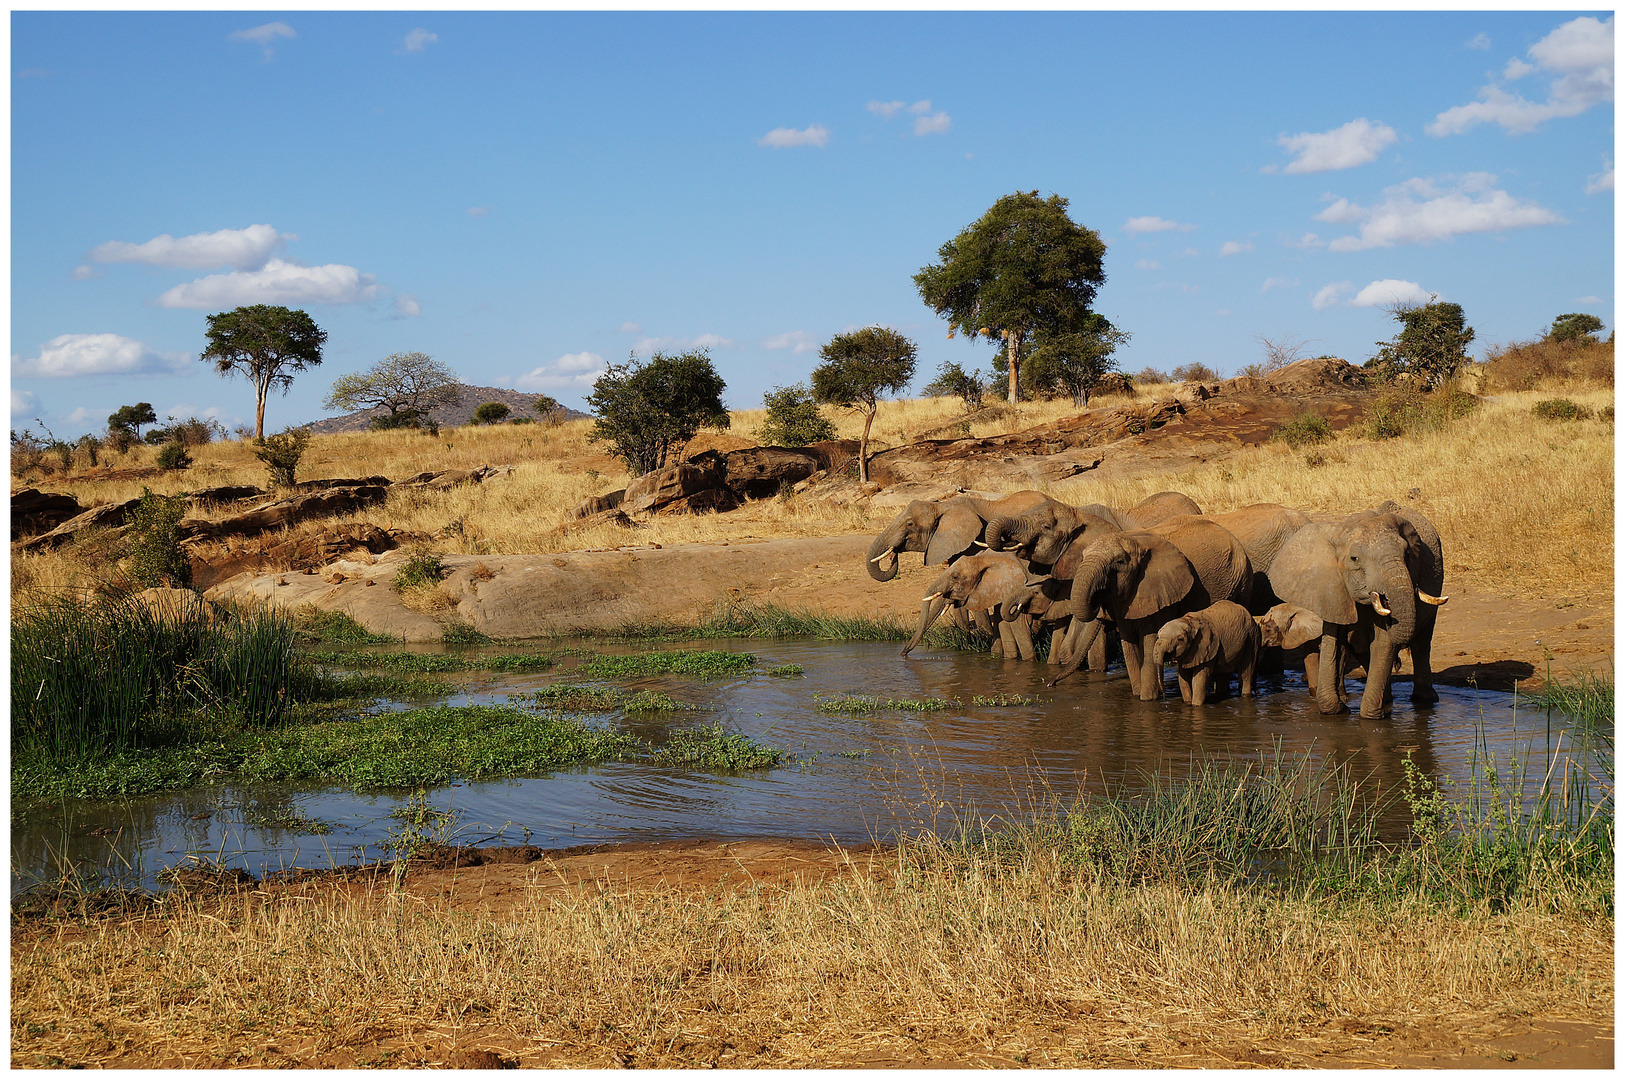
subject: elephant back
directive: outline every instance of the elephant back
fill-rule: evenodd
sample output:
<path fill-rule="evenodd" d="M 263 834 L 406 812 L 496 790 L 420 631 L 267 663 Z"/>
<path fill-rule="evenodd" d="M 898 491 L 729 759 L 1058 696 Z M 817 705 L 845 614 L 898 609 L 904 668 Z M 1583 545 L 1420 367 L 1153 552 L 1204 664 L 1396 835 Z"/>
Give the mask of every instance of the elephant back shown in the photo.
<path fill-rule="evenodd" d="M 1177 516 L 1192 515 L 1201 515 L 1202 511 L 1197 503 L 1184 494 L 1176 491 L 1163 491 L 1149 496 L 1128 510 L 1119 514 L 1125 528 L 1148 528 Z"/>
<path fill-rule="evenodd" d="M 1238 539 L 1226 529 L 1209 518 L 1193 515 L 1179 515 L 1144 530 L 1149 533 L 1163 537 L 1183 554 L 1190 563 L 1207 596 L 1206 604 L 1226 600 L 1245 605 L 1249 601 L 1253 583 L 1253 572 L 1245 550 Z"/>

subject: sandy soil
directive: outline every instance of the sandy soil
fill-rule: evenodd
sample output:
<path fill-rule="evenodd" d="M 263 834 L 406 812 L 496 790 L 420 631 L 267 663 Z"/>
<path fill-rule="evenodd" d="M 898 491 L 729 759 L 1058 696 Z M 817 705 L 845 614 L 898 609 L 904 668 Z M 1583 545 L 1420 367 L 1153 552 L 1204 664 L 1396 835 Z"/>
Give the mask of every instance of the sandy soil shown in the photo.
<path fill-rule="evenodd" d="M 1152 1024 L 1103 1008 L 1061 1024 L 1040 1022 L 974 1042 L 915 1030 L 879 1031 L 839 1046 L 798 1039 L 771 1046 L 740 1035 L 690 1047 L 683 1061 L 702 1067 L 964 1068 L 971 1067 L 1294 1068 L 1608 1068 L 1613 1066 L 1613 1023 L 1607 1016 L 1535 1016 L 1464 1004 L 1464 1010 L 1446 1015 L 1412 1015 L 1398 1004 L 1391 1015 L 1335 1018 L 1289 1042 L 1251 1034 L 1243 1023 L 1220 1031 L 1188 1026 L 1176 1015 Z M 788 840 L 689 841 L 546 850 L 508 849 L 472 853 L 483 865 L 448 865 L 459 860 L 443 853 L 410 870 L 400 888 L 424 913 L 454 909 L 502 920 L 523 906 L 585 890 L 625 892 L 686 890 L 706 894 L 761 884 L 771 891 L 870 871 L 889 855 L 868 845 L 838 848 Z M 233 1064 L 250 1067 L 349 1067 L 388 1058 L 391 1065 L 470 1068 L 637 1067 L 640 1063 L 610 1035 L 584 1033 L 576 1044 L 540 1044 L 502 1026 L 477 1024 L 379 1037 L 368 1045 L 320 1051 L 312 1039 L 270 1037 Z M 256 896 L 321 903 L 324 898 L 390 893 L 389 873 L 360 871 L 341 876 L 319 873 L 252 888 Z M 10 943 L 14 957 L 27 950 L 60 948 L 95 932 L 158 935 L 162 920 L 137 917 L 100 927 L 36 920 L 14 921 Z M 137 1068 L 203 1067 L 222 1063 L 159 1046 L 120 1048 L 109 1042 L 68 1065 Z M 36 1064 L 20 1045 L 13 1052 L 14 1067 Z"/>

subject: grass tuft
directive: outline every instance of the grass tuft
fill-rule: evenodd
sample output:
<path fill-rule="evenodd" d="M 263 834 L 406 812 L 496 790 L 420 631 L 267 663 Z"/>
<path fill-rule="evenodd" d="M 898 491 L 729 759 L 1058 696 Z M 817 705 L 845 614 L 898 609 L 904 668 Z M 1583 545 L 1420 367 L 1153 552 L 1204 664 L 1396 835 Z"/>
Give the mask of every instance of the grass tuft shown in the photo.
<path fill-rule="evenodd" d="M 746 674 L 758 663 L 754 654 L 707 650 L 693 651 L 656 652 L 625 655 L 600 655 L 587 660 L 578 670 L 589 677 L 613 679 L 645 677 L 670 674 L 686 675 L 709 679 L 735 677 Z"/>

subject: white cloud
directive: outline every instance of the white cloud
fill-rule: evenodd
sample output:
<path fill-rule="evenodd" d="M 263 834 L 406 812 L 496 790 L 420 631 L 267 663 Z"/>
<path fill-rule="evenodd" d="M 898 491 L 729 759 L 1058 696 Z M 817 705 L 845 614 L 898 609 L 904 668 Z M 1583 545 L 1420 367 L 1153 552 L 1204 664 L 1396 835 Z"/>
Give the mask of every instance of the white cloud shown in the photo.
<path fill-rule="evenodd" d="M 1317 311 L 1321 311 L 1338 303 L 1341 296 L 1354 290 L 1353 282 L 1345 281 L 1326 285 L 1318 291 L 1311 300 L 1313 308 Z"/>
<path fill-rule="evenodd" d="M 1219 256 L 1230 256 L 1247 252 L 1254 250 L 1254 245 L 1250 242 L 1227 241 L 1222 244 L 1219 251 Z"/>
<path fill-rule="evenodd" d="M 1375 280 L 1358 292 L 1349 302 L 1351 306 L 1364 307 L 1423 304 L 1428 303 L 1432 294 L 1418 283 L 1396 279 Z"/>
<path fill-rule="evenodd" d="M 1581 304 L 1600 304 L 1604 303 L 1603 299 L 1596 296 L 1588 295 L 1577 298 L 1574 302 Z"/>
<path fill-rule="evenodd" d="M 240 230 L 225 229 L 210 233 L 193 234 L 177 239 L 166 233 L 140 244 L 116 241 L 104 243 L 91 250 L 87 257 L 90 261 L 106 263 L 130 263 L 166 267 L 203 269 L 229 265 L 239 270 L 260 269 L 283 248 L 286 241 L 298 238 L 292 234 L 280 234 L 272 225 L 256 224 Z"/>
<path fill-rule="evenodd" d="M 18 390 L 14 388 L 11 391 L 11 415 L 15 416 L 36 411 L 38 407 L 37 395 L 32 392 Z"/>
<path fill-rule="evenodd" d="M 906 107 L 905 103 L 901 101 L 883 102 L 872 100 L 866 104 L 867 111 L 879 115 L 888 120 L 892 118 L 895 114 Z"/>
<path fill-rule="evenodd" d="M 87 375 L 151 373 L 170 374 L 187 368 L 190 357 L 182 353 L 161 353 L 136 340 L 114 334 L 62 334 L 41 346 L 39 355 L 31 358 L 12 357 L 13 375 L 54 378 Z"/>
<path fill-rule="evenodd" d="M 1614 17 L 1601 22 L 1586 15 L 1562 24 L 1527 51 L 1534 64 L 1513 58 L 1506 66 L 1502 78 L 1512 81 L 1540 71 L 1553 75 L 1546 102 L 1532 102 L 1495 84 L 1481 87 L 1478 101 L 1444 110 L 1426 130 L 1433 136 L 1460 134 L 1482 123 L 1497 123 L 1510 134 L 1530 133 L 1547 120 L 1578 115 L 1594 106 L 1614 99 Z"/>
<path fill-rule="evenodd" d="M 1308 250 L 1326 246 L 1326 242 L 1313 232 L 1307 232 L 1297 239 L 1289 238 L 1282 241 L 1285 246 Z"/>
<path fill-rule="evenodd" d="M 1149 270 L 1160 269 L 1161 265 L 1157 260 L 1141 258 L 1134 263 L 1135 268 Z"/>
<path fill-rule="evenodd" d="M 641 325 L 632 321 L 626 321 L 618 328 L 620 333 L 641 333 L 643 329 Z"/>
<path fill-rule="evenodd" d="M 468 216 L 475 217 L 484 217 L 489 215 L 489 208 L 484 206 L 474 206 L 467 209 Z"/>
<path fill-rule="evenodd" d="M 803 130 L 788 128 L 776 128 L 760 139 L 757 145 L 773 148 L 790 148 L 804 146 L 823 147 L 828 143 L 829 131 L 824 125 L 814 124 Z"/>
<path fill-rule="evenodd" d="M 1299 283 L 1299 278 L 1271 277 L 1265 280 L 1259 291 L 1263 294 L 1278 288 L 1296 287 Z"/>
<path fill-rule="evenodd" d="M 1614 165 L 1612 161 L 1606 161 L 1602 172 L 1589 177 L 1584 189 L 1586 194 L 1592 194 L 1614 190 Z"/>
<path fill-rule="evenodd" d="M 1491 40 L 1489 35 L 1484 32 L 1480 32 L 1464 44 L 1464 48 L 1486 51 L 1490 49 L 1491 45 Z"/>
<path fill-rule="evenodd" d="M 563 355 L 552 363 L 540 366 L 514 380 L 514 384 L 518 389 L 538 391 L 565 390 L 589 390 L 606 369 L 604 358 L 596 353 L 584 352 Z"/>
<path fill-rule="evenodd" d="M 77 408 L 65 418 L 66 422 L 73 425 L 79 425 L 91 417 L 91 411 L 83 405 Z"/>
<path fill-rule="evenodd" d="M 74 281 L 81 281 L 99 278 L 105 276 L 104 272 L 87 265 L 80 265 L 73 270 L 71 276 Z"/>
<path fill-rule="evenodd" d="M 421 315 L 421 305 L 416 297 L 408 294 L 400 294 L 395 297 L 394 306 L 397 312 L 404 317 L 417 317 Z"/>
<path fill-rule="evenodd" d="M 815 350 L 818 346 L 812 336 L 803 331 L 796 330 L 787 332 L 768 339 L 762 342 L 762 348 L 773 350 L 789 348 L 795 356 Z"/>
<path fill-rule="evenodd" d="M 1488 173 L 1471 173 L 1463 176 L 1450 188 L 1430 178 L 1415 178 L 1384 190 L 1382 201 L 1369 209 L 1339 197 L 1315 218 L 1333 224 L 1359 224 L 1360 235 L 1335 238 L 1330 244 L 1331 251 L 1353 251 L 1449 239 L 1461 234 L 1564 223 L 1560 215 L 1535 203 L 1518 200 L 1506 192 L 1493 188 L 1496 178 Z"/>
<path fill-rule="evenodd" d="M 1351 168 L 1376 160 L 1384 149 L 1399 139 L 1392 127 L 1362 117 L 1324 133 L 1301 133 L 1296 136 L 1281 136 L 1277 142 L 1286 150 L 1297 155 L 1282 171 L 1291 174 L 1302 174 Z"/>
<path fill-rule="evenodd" d="M 1144 216 L 1129 219 L 1124 226 L 1125 231 L 1133 233 L 1158 232 L 1176 230 L 1188 232 L 1194 230 L 1197 226 L 1189 224 L 1183 224 L 1154 216 Z"/>
<path fill-rule="evenodd" d="M 1181 254 L 1181 257 L 1196 257 L 1201 253 L 1193 247 L 1186 247 Z"/>
<path fill-rule="evenodd" d="M 376 299 L 380 291 L 373 275 L 360 273 L 356 268 L 340 264 L 306 266 L 271 258 L 261 270 L 213 275 L 171 288 L 158 297 L 157 306 L 169 308 L 223 308 L 262 303 L 289 305 L 362 303 Z"/>
<path fill-rule="evenodd" d="M 921 115 L 929 113 L 931 109 L 931 101 L 927 98 L 916 102 L 908 107 L 908 112 L 915 115 Z"/>
<path fill-rule="evenodd" d="M 290 39 L 298 36 L 291 27 L 279 20 L 245 30 L 236 31 L 228 35 L 228 40 L 253 43 L 261 46 L 263 59 L 269 61 L 274 55 L 273 43 L 280 39 Z"/>
<path fill-rule="evenodd" d="M 929 134 L 944 134 L 949 131 L 951 124 L 950 116 L 944 111 L 940 111 L 934 114 L 918 116 L 914 122 L 913 131 L 916 136 L 923 136 Z"/>
<path fill-rule="evenodd" d="M 682 338 L 670 336 L 641 338 L 633 344 L 632 351 L 639 354 L 666 353 L 696 349 L 731 348 L 736 343 L 732 340 L 713 333 L 706 333 L 693 338 Z"/>
<path fill-rule="evenodd" d="M 405 36 L 403 43 L 403 51 L 407 53 L 419 53 L 424 52 L 427 46 L 438 42 L 438 35 L 422 28 L 415 28 Z"/>

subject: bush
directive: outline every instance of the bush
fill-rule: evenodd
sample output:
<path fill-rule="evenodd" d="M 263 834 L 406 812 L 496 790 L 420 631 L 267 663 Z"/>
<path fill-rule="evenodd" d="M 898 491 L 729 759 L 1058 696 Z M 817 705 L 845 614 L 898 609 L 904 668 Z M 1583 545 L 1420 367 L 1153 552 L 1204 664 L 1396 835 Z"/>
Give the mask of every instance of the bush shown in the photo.
<path fill-rule="evenodd" d="M 414 409 L 407 408 L 394 413 L 375 416 L 368 421 L 369 430 L 379 431 L 412 428 L 416 428 L 421 425 L 424 414 Z"/>
<path fill-rule="evenodd" d="M 475 423 L 483 425 L 491 425 L 500 423 L 507 419 L 511 412 L 511 408 L 504 403 L 492 401 L 480 404 L 474 411 L 473 418 Z"/>
<path fill-rule="evenodd" d="M 757 440 L 766 445 L 792 447 L 806 446 L 810 443 L 834 439 L 836 435 L 835 425 L 822 415 L 809 390 L 802 383 L 787 387 L 777 387 L 763 396 L 768 416 L 756 433 Z"/>
<path fill-rule="evenodd" d="M 1306 412 L 1301 412 L 1270 434 L 1270 440 L 1284 442 L 1293 450 L 1327 441 L 1333 437 L 1333 432 L 1329 423 L 1321 416 Z"/>
<path fill-rule="evenodd" d="M 437 585 L 445 574 L 441 554 L 436 552 L 419 552 L 408 557 L 396 575 L 393 583 L 395 590 L 399 592 L 414 588 Z"/>
<path fill-rule="evenodd" d="M 1166 384 L 1174 380 L 1168 374 L 1148 365 L 1132 377 L 1135 384 Z"/>
<path fill-rule="evenodd" d="M 13 475 L 20 477 L 31 471 L 50 471 L 44 460 L 45 444 L 29 430 L 19 431 L 12 429 L 10 433 L 10 464 Z"/>
<path fill-rule="evenodd" d="M 1378 396 L 1370 409 L 1364 434 L 1366 438 L 1377 440 L 1441 430 L 1478 407 L 1478 399 L 1451 386 L 1426 394 L 1415 390 L 1392 389 Z"/>
<path fill-rule="evenodd" d="M 1485 354 L 1485 386 L 1496 389 L 1531 390 L 1553 381 L 1574 380 L 1612 386 L 1614 377 L 1614 350 L 1612 344 L 1581 338 L 1565 341 L 1547 339 L 1489 347 Z"/>
<path fill-rule="evenodd" d="M 207 445 L 216 438 L 224 438 L 226 434 L 225 429 L 216 421 L 192 417 L 177 421 L 171 418 L 171 426 L 167 429 L 168 437 L 188 447 Z"/>
<path fill-rule="evenodd" d="M 1172 371 L 1172 375 L 1175 380 L 1186 382 L 1210 382 L 1219 381 L 1221 377 L 1215 370 L 1204 364 L 1197 362 L 1193 362 L 1175 367 Z"/>
<path fill-rule="evenodd" d="M 1462 365 L 1468 362 L 1466 347 L 1475 338 L 1475 331 L 1467 325 L 1461 305 L 1435 299 L 1424 305 L 1404 305 L 1391 310 L 1391 315 L 1401 326 L 1400 332 L 1388 342 L 1379 343 L 1379 352 L 1364 365 L 1373 370 L 1381 381 L 1388 382 L 1403 374 L 1414 375 L 1425 389 L 1435 389 L 1451 381 Z"/>
<path fill-rule="evenodd" d="M 967 411 L 974 411 L 982 408 L 985 395 L 990 387 L 986 377 L 978 372 L 967 372 L 956 362 L 948 361 L 941 365 L 934 380 L 926 385 L 922 391 L 928 397 L 959 397 Z"/>
<path fill-rule="evenodd" d="M 258 445 L 252 448 L 252 454 L 266 465 L 273 486 L 294 487 L 296 470 L 312 436 L 307 427 L 289 427 L 278 433 L 267 437 Z"/>
<path fill-rule="evenodd" d="M 165 443 L 159 450 L 155 460 L 158 467 L 166 471 L 185 469 L 192 465 L 193 460 L 187 451 L 186 445 L 178 440 Z"/>
<path fill-rule="evenodd" d="M 101 442 L 103 448 L 112 453 L 122 456 L 126 455 L 133 447 L 140 445 L 140 441 L 133 431 L 127 428 L 109 428 Z"/>
<path fill-rule="evenodd" d="M 1550 421 L 1557 420 L 1567 421 L 1589 419 L 1592 415 L 1591 410 L 1566 398 L 1554 398 L 1539 402 L 1532 408 L 1532 415 L 1537 418 Z"/>
<path fill-rule="evenodd" d="M 731 419 L 721 397 L 726 386 L 705 349 L 672 356 L 656 352 L 646 364 L 633 357 L 624 365 L 609 364 L 586 400 L 597 418 L 588 436 L 589 440 L 609 443 L 611 453 L 624 461 L 632 475 L 641 475 L 664 466 L 673 447 L 683 445 L 702 428 L 727 430 Z"/>
<path fill-rule="evenodd" d="M 127 570 L 131 579 L 143 587 L 180 587 L 190 585 L 191 578 L 189 565 L 179 546 L 180 534 L 178 524 L 188 508 L 185 497 L 167 497 L 153 494 L 144 487 L 140 502 L 130 510 L 129 517 Z"/>

